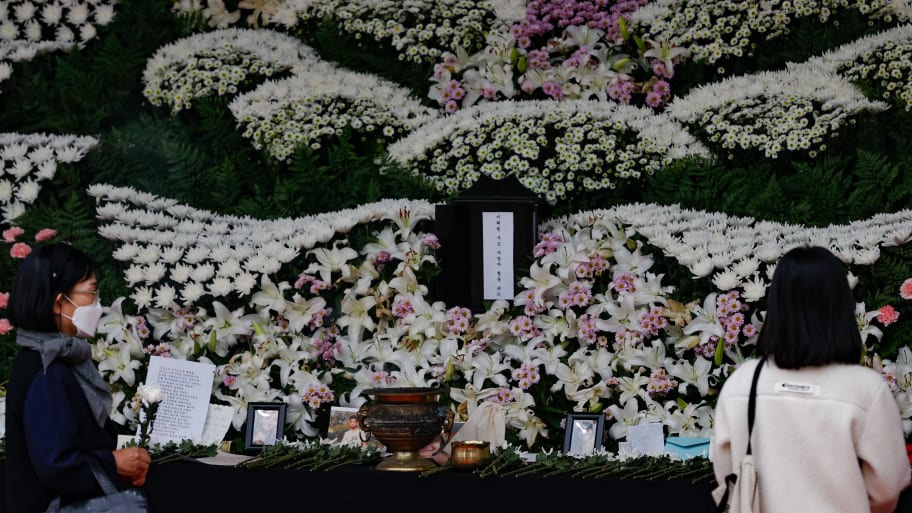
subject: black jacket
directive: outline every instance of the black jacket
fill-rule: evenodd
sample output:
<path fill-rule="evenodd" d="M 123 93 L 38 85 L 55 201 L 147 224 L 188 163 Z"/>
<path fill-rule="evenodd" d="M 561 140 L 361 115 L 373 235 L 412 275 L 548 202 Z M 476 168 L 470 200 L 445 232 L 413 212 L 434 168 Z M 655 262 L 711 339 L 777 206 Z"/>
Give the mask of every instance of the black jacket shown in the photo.
<path fill-rule="evenodd" d="M 68 366 L 60 361 L 52 362 L 44 372 L 39 352 L 21 347 L 13 365 L 6 398 L 6 440 L 7 450 L 6 473 L 6 500 L 8 513 L 42 513 L 56 495 L 62 495 L 62 503 L 103 494 L 87 463 L 89 457 L 99 461 L 113 482 L 123 487 L 129 486 L 119 482 L 112 452 L 116 446 L 116 432 L 110 419 L 103 428 L 99 427 L 92 415 L 82 390 Z"/>

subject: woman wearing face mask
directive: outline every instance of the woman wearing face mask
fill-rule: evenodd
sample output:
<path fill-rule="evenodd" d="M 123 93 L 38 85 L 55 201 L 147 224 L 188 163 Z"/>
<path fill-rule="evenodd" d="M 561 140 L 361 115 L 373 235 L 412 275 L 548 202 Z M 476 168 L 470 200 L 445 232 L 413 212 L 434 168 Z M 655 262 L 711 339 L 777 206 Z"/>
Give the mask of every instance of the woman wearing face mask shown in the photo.
<path fill-rule="evenodd" d="M 94 264 L 86 254 L 63 242 L 35 249 L 23 262 L 16 276 L 7 309 L 11 323 L 16 327 L 18 354 L 14 362 L 8 386 L 6 421 L 7 448 L 6 489 L 7 512 L 12 513 L 45 512 L 53 498 L 60 496 L 62 504 L 103 494 L 89 466 L 90 461 L 96 461 L 118 487 L 142 486 L 151 460 L 146 449 L 132 448 L 116 450 L 116 431 L 109 417 L 112 401 L 110 390 L 94 364 L 88 339 L 93 336 L 102 313 Z"/>

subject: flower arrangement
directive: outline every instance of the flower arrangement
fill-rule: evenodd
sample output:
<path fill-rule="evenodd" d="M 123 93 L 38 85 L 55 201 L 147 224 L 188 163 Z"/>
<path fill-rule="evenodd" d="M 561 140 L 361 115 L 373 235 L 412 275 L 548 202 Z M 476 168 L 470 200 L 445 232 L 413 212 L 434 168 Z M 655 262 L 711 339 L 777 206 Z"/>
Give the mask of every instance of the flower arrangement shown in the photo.
<path fill-rule="evenodd" d="M 237 22 L 245 14 L 244 21 L 251 27 L 282 25 L 287 29 L 316 24 L 328 19 L 337 23 L 339 31 L 362 41 L 367 39 L 391 47 L 397 51 L 400 60 L 417 63 L 432 63 L 446 50 L 457 46 L 480 48 L 484 41 L 484 34 L 499 22 L 500 17 L 515 16 L 517 0 L 486 0 L 478 2 L 470 0 L 416 0 L 370 1 L 332 0 L 320 2 L 305 0 L 291 0 L 280 2 L 274 0 L 244 1 L 238 2 L 236 11 L 229 11 L 222 0 L 209 0 L 200 2 L 174 2 L 174 10 L 185 14 L 200 13 L 212 27 L 225 27 Z"/>
<path fill-rule="evenodd" d="M 552 202 L 564 197 L 575 189 L 595 190 L 615 187 L 620 180 L 632 180 L 653 173 L 672 160 L 690 155 L 707 155 L 705 149 L 672 121 L 649 110 L 611 103 L 580 101 L 555 102 L 547 101 L 506 101 L 479 105 L 427 124 L 419 131 L 391 145 L 388 150 L 391 162 L 431 180 L 437 188 L 448 193 L 456 192 L 473 184 L 482 174 L 498 180 L 514 174 L 523 185 Z"/>
<path fill-rule="evenodd" d="M 645 0 L 610 2 L 577 2 L 561 0 L 536 0 L 528 3 L 524 18 L 509 29 L 491 33 L 483 50 L 470 56 L 462 46 L 443 54 L 443 61 L 436 65 L 428 96 L 451 113 L 479 102 L 517 98 L 588 99 L 605 101 L 609 98 L 623 104 L 629 104 L 635 98 L 651 107 L 660 107 L 671 98 L 670 78 L 674 75 L 674 67 L 686 52 L 662 42 L 641 39 L 629 30 L 626 21 L 632 11 L 646 4 Z"/>
<path fill-rule="evenodd" d="M 0 207 L 2 207 L 2 221 L 10 223 L 21 215 L 27 206 L 35 201 L 41 188 L 41 183 L 53 179 L 57 170 L 58 162 L 69 163 L 81 160 L 87 151 L 97 144 L 97 139 L 86 136 L 63 136 L 43 134 L 24 134 L 6 133 L 0 135 Z"/>
<path fill-rule="evenodd" d="M 145 87 L 142 94 L 155 106 L 170 105 L 173 113 L 189 108 L 193 99 L 215 93 L 221 96 L 238 93 L 238 86 L 251 81 L 256 77 L 270 77 L 279 72 L 287 70 L 307 59 L 317 59 L 313 52 L 293 37 L 267 30 L 224 29 L 209 33 L 198 34 L 173 42 L 159 49 L 147 63 L 143 76 Z"/>
<path fill-rule="evenodd" d="M 243 136 L 252 139 L 255 148 L 264 149 L 275 159 L 284 161 L 301 146 L 316 150 L 338 138 L 345 130 L 351 130 L 381 144 L 388 144 L 434 118 L 436 114 L 433 110 L 423 106 L 406 89 L 388 81 L 369 75 L 349 71 L 323 63 L 296 69 L 295 76 L 284 80 L 269 82 L 235 99 L 230 105 L 233 115 L 244 129 Z"/>
<path fill-rule="evenodd" d="M 866 83 L 885 100 L 902 107 L 907 111 L 912 110 L 912 85 L 910 85 L 910 74 L 912 74 L 912 62 L 909 57 L 912 53 L 912 36 L 903 41 L 885 41 L 882 46 L 857 57 L 853 62 L 844 64 L 838 71 L 841 75 L 854 82 Z"/>
<path fill-rule="evenodd" d="M 239 298 L 140 308 L 140 315 L 123 314 L 121 297 L 111 305 L 100 327 L 95 352 L 105 355 L 103 373 L 114 389 L 119 421 L 136 422 L 131 406 L 122 402 L 142 372 L 142 361 L 149 354 L 208 361 L 217 365 L 213 398 L 235 408 L 234 428 L 241 428 L 249 401 L 282 401 L 289 405 L 288 425 L 300 440 L 319 436 L 319 412 L 331 404 L 358 407 L 366 401 L 363 390 L 379 386 L 447 386 L 454 409 L 468 415 L 484 401 L 496 402 L 505 413 L 509 439 L 528 448 L 553 446 L 562 416 L 569 411 L 605 411 L 612 441 L 624 440 L 628 426 L 660 421 L 669 435 L 704 436 L 712 429 L 712 398 L 734 366 L 751 353 L 762 318 L 764 282 L 738 281 L 699 297 L 678 297 L 657 268 L 651 238 L 666 242 L 680 240 L 692 245 L 690 254 L 675 256 L 724 263 L 745 276 L 769 276 L 779 255 L 808 240 L 841 240 L 825 232 L 805 231 L 742 219 L 727 220 L 769 235 L 752 239 L 768 261 L 755 261 L 736 239 L 726 242 L 702 229 L 714 225 L 720 234 L 738 233 L 723 227 L 723 215 L 681 211 L 653 205 L 631 205 L 545 221 L 528 274 L 519 280 L 521 290 L 512 301 L 495 301 L 483 313 L 431 300 L 428 286 L 437 266 L 433 250 L 439 243 L 421 228 L 431 212 L 415 213 L 387 202 L 384 215 L 358 226 L 348 224 L 278 270 L 261 276 L 253 292 Z M 872 353 L 888 321 L 881 311 L 858 304 L 859 328 Z M 872 241 L 910 224 L 907 215 L 869 221 Z M 135 224 L 151 217 L 134 210 Z M 896 401 L 909 400 L 903 391 Z"/>
<path fill-rule="evenodd" d="M 698 0 L 658 0 L 631 14 L 631 24 L 647 38 L 666 42 L 689 49 L 692 60 L 713 64 L 728 58 L 752 57 L 758 42 L 778 38 L 788 33 L 790 25 L 799 18 L 816 17 L 824 24 L 836 11 L 852 9 L 873 20 L 890 23 L 897 19 L 907 19 L 908 14 L 897 3 L 886 0 L 846 0 L 824 1 L 816 0 L 782 1 L 778 0 L 762 4 L 754 2 L 739 2 L 727 0 L 715 1 L 708 7 L 705 1 Z"/>
<path fill-rule="evenodd" d="M 684 97 L 675 99 L 667 110 L 668 114 L 724 151 L 730 152 L 734 149 L 760 151 L 767 158 L 779 158 L 784 151 L 791 155 L 799 153 L 815 157 L 838 132 L 839 127 L 854 123 L 852 116 L 864 111 L 874 112 L 888 109 L 887 103 L 869 100 L 847 81 L 834 75 L 825 75 L 809 69 L 795 68 L 787 71 L 762 73 L 728 78 L 716 83 L 698 87 Z"/>
<path fill-rule="evenodd" d="M 26 0 L 11 0 L 0 5 L 0 41 L 56 42 L 69 45 L 82 44 L 94 38 L 97 32 L 96 26 L 104 26 L 111 22 L 115 14 L 115 1 L 97 0 L 63 0 L 52 3 L 36 3 Z"/>
<path fill-rule="evenodd" d="M 858 328 L 867 343 L 868 362 L 892 382 L 908 433 L 912 429 L 905 325 L 910 307 L 892 298 L 907 265 L 891 246 L 904 246 L 912 237 L 908 210 L 820 229 L 652 204 L 630 204 L 546 220 L 528 272 L 522 271 L 520 295 L 477 312 L 435 301 L 429 290 L 438 268 L 429 202 L 392 200 L 302 219 L 261 220 L 206 211 L 134 189 L 95 184 L 87 190 L 96 199 L 100 236 L 113 241 L 129 292 L 109 306 L 93 350 L 100 367 L 114 390 L 116 419 L 126 427 L 141 422 L 131 399 L 144 377 L 144 361 L 150 354 L 208 361 L 218 366 L 212 399 L 235 408 L 234 429 L 242 429 L 247 402 L 276 399 L 289 404 L 289 432 L 304 440 L 320 436 L 322 414 L 331 405 L 359 406 L 366 387 L 447 385 L 453 406 L 463 418 L 483 402 L 496 403 L 506 415 L 509 439 L 528 448 L 555 448 L 563 416 L 570 411 L 605 412 L 611 443 L 624 439 L 630 425 L 651 421 L 664 423 L 666 434 L 706 434 L 711 425 L 714 395 L 732 369 L 753 351 L 754 338 L 763 318 L 763 294 L 778 256 L 794 245 L 809 242 L 832 248 L 854 272 L 847 277 L 866 301 L 856 305 Z M 549 184 L 555 202 L 587 187 L 584 179 L 633 180 L 682 156 L 710 156 L 694 137 L 699 116 L 719 117 L 717 146 L 732 141 L 749 150 L 786 152 L 790 136 L 800 156 L 820 151 L 834 133 L 862 111 L 883 109 L 838 78 L 836 67 L 884 46 L 871 39 L 854 42 L 852 59 L 827 61 L 825 73 L 809 78 L 815 60 L 788 66 L 788 72 L 752 75 L 709 86 L 671 103 L 675 117 L 629 106 L 572 100 L 574 80 L 535 89 L 523 102 L 476 103 L 445 118 L 405 126 L 381 142 L 392 144 L 393 164 L 425 172 L 436 158 L 446 155 L 430 173 L 458 188 L 471 184 L 474 165 L 492 164 L 485 172 L 524 175 L 527 185 Z M 487 35 L 497 59 L 468 65 L 470 47 L 429 31 L 426 21 L 407 22 L 393 43 L 396 20 L 434 9 L 429 3 L 414 3 L 415 13 L 372 1 L 347 4 L 337 12 L 361 13 L 344 20 L 332 14 L 330 22 L 364 44 L 399 44 L 403 61 L 462 65 L 453 95 L 480 93 L 465 76 L 481 69 L 504 85 L 493 99 L 502 99 L 521 61 L 549 59 L 552 68 L 579 68 L 567 64 L 593 33 L 599 50 L 609 45 L 611 26 L 599 27 L 594 15 L 574 25 L 572 17 L 555 14 L 568 28 L 547 29 L 558 46 L 545 57 L 498 27 L 521 24 L 526 11 L 508 20 L 495 4 Z M 310 0 L 207 1 L 175 3 L 179 10 L 196 13 L 215 27 L 244 23 L 252 27 L 279 25 L 295 33 Z M 294 124 L 282 124 L 297 111 L 267 110 L 264 101 L 280 96 L 269 83 L 233 105 L 262 124 L 293 132 Z M 640 11 L 631 14 L 630 39 L 649 65 L 669 59 L 677 74 L 676 45 L 635 23 Z M 315 78 L 298 71 L 320 69 L 299 46 L 296 57 L 258 56 L 264 67 L 280 61 L 298 87 L 325 87 Z M 867 10 L 883 3 L 826 3 L 773 4 L 772 21 L 782 18 L 778 8 L 829 15 L 845 6 Z M 344 103 L 331 118 L 348 129 L 368 104 Z M 786 100 L 795 110 L 746 109 L 747 102 L 762 99 Z M 740 143 L 755 115 L 768 140 Z M 456 57 L 409 57 L 410 48 L 438 47 Z M 217 48 L 226 58 L 208 61 L 215 67 L 254 50 Z M 177 53 L 173 55 L 175 79 L 189 82 L 191 73 Z M 237 88 L 264 79 L 243 65 Z M 765 29 L 761 19 L 755 27 L 747 23 L 749 50 Z M 706 11 L 712 16 L 742 7 L 716 1 Z M 84 183 L 92 183 L 109 158 L 92 163 Z M 774 124 L 789 128 L 780 148 L 775 147 Z M 904 269 L 886 278 L 867 268 L 877 261 L 883 270 Z M 3 49 L 28 54 L 42 42 Z M 489 162 L 469 159 L 490 146 Z M 299 122 L 326 114 L 302 110 Z M 17 195 L 18 181 L 7 179 L 11 199 Z M 834 125 L 813 125 L 814 112 Z M 534 5 L 539 20 L 545 16 L 545 2 Z M 634 82 L 658 85 L 646 74 Z M 737 105 L 728 112 L 716 96 Z M 718 23 L 733 34 L 744 27 Z M 411 42 L 403 33 L 418 25 Z M 545 96 L 567 102 L 527 100 Z M 638 45 L 633 35 L 650 37 Z"/>

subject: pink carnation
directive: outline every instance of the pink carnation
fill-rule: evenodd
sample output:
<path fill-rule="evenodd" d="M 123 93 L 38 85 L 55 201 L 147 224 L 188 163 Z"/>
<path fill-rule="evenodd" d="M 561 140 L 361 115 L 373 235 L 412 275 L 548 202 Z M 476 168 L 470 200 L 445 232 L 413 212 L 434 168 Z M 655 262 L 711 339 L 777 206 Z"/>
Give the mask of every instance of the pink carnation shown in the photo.
<path fill-rule="evenodd" d="M 899 314 L 891 305 L 885 305 L 878 310 L 878 314 L 877 319 L 882 325 L 887 326 L 894 323 L 898 320 Z"/>
<path fill-rule="evenodd" d="M 4 335 L 10 332 L 13 328 L 9 320 L 5 318 L 0 318 L 0 335 Z"/>
<path fill-rule="evenodd" d="M 8 306 L 9 294 L 10 293 L 0 293 L 0 308 L 5 308 Z"/>
<path fill-rule="evenodd" d="M 10 250 L 10 255 L 14 258 L 24 259 L 30 254 L 32 250 L 30 246 L 21 242 L 19 242 L 14 244 Z"/>
<path fill-rule="evenodd" d="M 42 242 L 51 239 L 57 235 L 58 231 L 50 228 L 46 228 L 39 231 L 35 236 L 35 240 L 38 242 Z"/>
<path fill-rule="evenodd" d="M 24 233 L 23 229 L 19 227 L 12 227 L 2 232 L 2 236 L 5 242 L 14 242 L 16 238 Z"/>
<path fill-rule="evenodd" d="M 900 294 L 903 299 L 912 299 L 912 278 L 907 278 L 902 284 L 900 288 Z"/>

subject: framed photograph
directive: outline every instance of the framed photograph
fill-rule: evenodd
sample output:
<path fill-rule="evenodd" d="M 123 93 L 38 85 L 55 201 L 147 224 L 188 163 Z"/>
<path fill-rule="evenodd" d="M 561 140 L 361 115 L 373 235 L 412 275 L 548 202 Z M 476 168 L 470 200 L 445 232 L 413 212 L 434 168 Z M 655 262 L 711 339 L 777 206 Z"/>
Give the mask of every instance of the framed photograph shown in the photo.
<path fill-rule="evenodd" d="M 604 434 L 605 415 L 601 413 L 571 413 L 566 416 L 563 452 L 569 455 L 588 455 L 601 448 Z"/>
<path fill-rule="evenodd" d="M 384 446 L 374 437 L 362 432 L 358 423 L 357 408 L 336 406 L 332 406 L 330 412 L 330 417 L 327 438 L 337 444 L 363 448 L 374 447 L 381 451 L 385 450 Z"/>
<path fill-rule="evenodd" d="M 279 402 L 256 402 L 248 404 L 245 441 L 245 451 L 249 453 L 258 452 L 268 445 L 273 445 L 284 437 L 284 430 L 286 411 L 286 404 Z"/>

